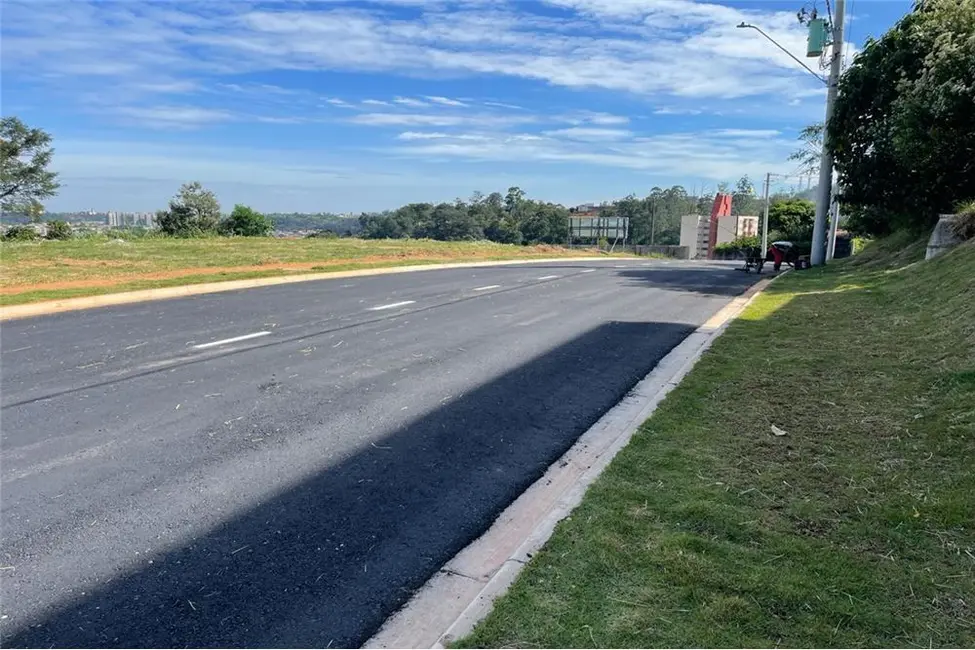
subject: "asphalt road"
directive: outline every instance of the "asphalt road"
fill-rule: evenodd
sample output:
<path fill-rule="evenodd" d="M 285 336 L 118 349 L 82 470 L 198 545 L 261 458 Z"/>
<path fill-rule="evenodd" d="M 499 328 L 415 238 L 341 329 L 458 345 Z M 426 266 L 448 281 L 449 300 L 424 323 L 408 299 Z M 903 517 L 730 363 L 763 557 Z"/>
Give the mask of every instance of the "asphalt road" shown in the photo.
<path fill-rule="evenodd" d="M 359 645 L 450 557 L 489 527 L 496 516 L 685 336 L 748 286 L 752 278 L 726 265 L 629 261 L 569 263 L 435 271 L 294 284 L 61 314 L 5 323 L 0 332 L 2 371 L 2 528 L 0 645 L 15 646 L 183 647 L 337 647 Z"/>

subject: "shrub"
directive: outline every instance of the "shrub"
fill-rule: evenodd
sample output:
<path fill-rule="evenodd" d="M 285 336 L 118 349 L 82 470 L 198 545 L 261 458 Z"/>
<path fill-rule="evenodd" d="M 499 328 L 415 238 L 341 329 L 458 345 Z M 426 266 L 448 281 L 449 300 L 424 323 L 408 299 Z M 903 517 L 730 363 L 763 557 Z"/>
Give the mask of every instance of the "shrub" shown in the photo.
<path fill-rule="evenodd" d="M 717 255 L 733 255 L 745 252 L 748 248 L 758 248 L 761 244 L 760 239 L 756 236 L 739 237 L 729 242 L 716 245 L 713 252 Z"/>
<path fill-rule="evenodd" d="M 47 239 L 52 240 L 67 240 L 73 238 L 73 231 L 71 227 L 66 221 L 60 220 L 55 220 L 47 222 Z"/>
<path fill-rule="evenodd" d="M 339 235 L 333 231 L 328 229 L 325 229 L 310 233 L 305 236 L 307 238 L 313 238 L 334 239 L 339 237 Z"/>
<path fill-rule="evenodd" d="M 254 237 L 270 235 L 273 229 L 273 223 L 264 215 L 245 205 L 236 204 L 230 216 L 221 221 L 219 227 L 219 232 L 224 235 Z"/>
<path fill-rule="evenodd" d="M 956 213 L 956 217 L 952 225 L 952 229 L 955 235 L 962 240 L 965 241 L 975 238 L 975 200 L 960 205 Z"/>
<path fill-rule="evenodd" d="M 181 237 L 195 237 L 212 233 L 216 231 L 220 216 L 220 205 L 212 191 L 204 189 L 198 182 L 184 184 L 177 195 L 170 200 L 168 210 L 157 212 L 156 219 L 160 230 L 169 235 Z"/>
<path fill-rule="evenodd" d="M 33 241 L 39 238 L 39 235 L 33 227 L 28 225 L 15 225 L 7 229 L 3 236 L 3 241 Z"/>

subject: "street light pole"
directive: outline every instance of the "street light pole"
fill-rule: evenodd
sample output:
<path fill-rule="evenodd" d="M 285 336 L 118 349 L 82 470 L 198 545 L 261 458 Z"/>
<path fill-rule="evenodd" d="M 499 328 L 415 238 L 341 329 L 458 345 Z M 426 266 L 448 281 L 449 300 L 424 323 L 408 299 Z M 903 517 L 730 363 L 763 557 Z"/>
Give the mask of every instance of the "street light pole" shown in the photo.
<path fill-rule="evenodd" d="M 760 28 L 752 24 L 741 22 L 736 28 L 742 28 L 753 29 L 758 32 L 806 70 L 819 81 L 825 85 L 828 85 L 827 80 L 817 73 L 815 72 L 804 63 L 785 48 L 773 39 L 764 31 Z"/>
<path fill-rule="evenodd" d="M 825 263 L 826 229 L 826 217 L 831 205 L 832 187 L 833 158 L 829 148 L 829 125 L 838 91 L 838 85 L 841 69 L 843 41 L 844 36 L 845 0 L 835 0 L 835 13 L 833 24 L 831 63 L 823 136 L 823 143 L 819 179 L 819 200 L 817 201 L 810 261 L 812 265 L 821 265 Z"/>

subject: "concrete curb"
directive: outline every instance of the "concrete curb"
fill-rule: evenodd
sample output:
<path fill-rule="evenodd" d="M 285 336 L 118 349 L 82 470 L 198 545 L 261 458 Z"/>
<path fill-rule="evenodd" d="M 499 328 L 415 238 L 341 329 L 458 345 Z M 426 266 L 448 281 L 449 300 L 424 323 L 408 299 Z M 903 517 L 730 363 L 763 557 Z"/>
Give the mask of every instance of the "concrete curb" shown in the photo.
<path fill-rule="evenodd" d="M 562 262 L 606 261 L 614 258 L 602 257 L 565 257 L 561 258 L 551 258 L 417 265 L 289 275 L 184 285 L 178 286 L 107 294 L 0 307 L 0 322 L 55 313 L 100 307 L 158 300 L 292 283 L 344 278 L 402 273 L 431 270 L 469 268 Z"/>
<path fill-rule="evenodd" d="M 560 521 L 569 515 L 581 501 L 587 489 L 631 438 L 664 398 L 683 378 L 722 332 L 775 277 L 760 281 L 742 295 L 734 299 L 679 344 L 619 403 L 578 439 L 575 444 L 501 514 L 486 533 L 462 550 L 420 589 L 403 608 L 393 614 L 363 648 L 442 648 L 454 640 L 464 637 L 490 612 L 494 600 L 506 592 L 527 562 L 547 541 Z"/>

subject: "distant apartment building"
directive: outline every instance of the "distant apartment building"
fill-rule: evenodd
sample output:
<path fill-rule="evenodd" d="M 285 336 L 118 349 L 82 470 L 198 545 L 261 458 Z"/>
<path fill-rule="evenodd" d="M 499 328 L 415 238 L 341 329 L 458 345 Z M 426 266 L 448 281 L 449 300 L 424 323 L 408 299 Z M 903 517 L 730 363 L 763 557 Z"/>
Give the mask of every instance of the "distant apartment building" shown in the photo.
<path fill-rule="evenodd" d="M 690 259 L 702 259 L 708 257 L 711 228 L 711 218 L 703 215 L 686 215 L 681 218 L 680 245 L 688 247 Z M 734 215 L 723 215 L 716 217 L 717 225 L 714 245 L 726 243 L 740 237 L 757 236 L 759 220 L 758 216 Z"/>

